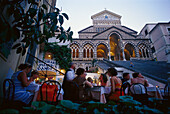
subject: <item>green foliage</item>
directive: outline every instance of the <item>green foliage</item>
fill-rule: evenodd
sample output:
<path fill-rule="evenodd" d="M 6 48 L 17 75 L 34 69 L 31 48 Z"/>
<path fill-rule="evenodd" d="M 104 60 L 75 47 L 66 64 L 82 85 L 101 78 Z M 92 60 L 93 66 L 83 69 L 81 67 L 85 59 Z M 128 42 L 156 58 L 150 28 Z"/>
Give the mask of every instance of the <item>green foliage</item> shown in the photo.
<path fill-rule="evenodd" d="M 151 108 L 145 105 L 143 105 L 137 101 L 133 100 L 134 99 L 130 96 L 121 96 L 120 99 L 121 99 L 120 102 L 116 104 L 115 102 L 111 101 L 109 103 L 105 104 L 98 102 L 91 101 L 82 103 L 82 104 L 73 103 L 72 101 L 66 100 L 61 100 L 57 106 L 51 105 L 41 101 L 36 101 L 32 103 L 32 106 L 35 108 L 29 107 L 25 107 L 24 113 L 40 113 L 44 114 L 49 113 L 63 113 L 61 114 L 69 113 L 73 113 L 80 114 L 85 113 L 96 114 L 103 114 L 107 113 L 120 114 L 157 114 L 157 113 L 162 114 L 163 112 L 155 108 Z M 168 107 L 168 105 L 165 107 L 164 108 Z M 169 111 L 165 112 L 164 113 L 169 113 L 167 112 Z M 6 109 L 5 111 L 7 111 Z M 128 102 L 130 103 L 127 103 Z"/>
<path fill-rule="evenodd" d="M 28 9 L 29 10 L 25 11 L 26 7 L 24 3 L 27 1 L 19 0 L 1 0 L 0 3 L 0 8 L 3 10 L 0 10 L 0 24 L 1 28 L 0 35 L 0 44 L 2 44 L 8 42 L 12 40 L 15 42 L 16 40 L 21 39 L 19 43 L 14 46 L 13 45 L 13 49 L 16 49 L 16 53 L 22 53 L 23 56 L 26 52 L 26 48 L 30 46 L 30 50 L 31 48 L 32 50 L 34 43 L 41 44 L 42 42 L 46 42 L 49 38 L 54 37 L 55 37 L 61 41 L 65 42 L 67 40 L 73 41 L 72 40 L 73 31 L 70 31 L 70 26 L 66 32 L 62 26 L 64 22 L 64 19 L 68 20 L 69 19 L 67 14 L 65 13 L 61 13 L 61 11 L 57 8 L 52 8 L 50 5 L 50 8 L 54 9 L 54 12 L 44 13 L 48 11 L 46 4 L 40 4 L 34 0 L 28 0 Z M 59 35 L 55 36 L 55 32 L 59 32 Z M 11 22 L 7 19 L 12 18 L 12 22 Z M 6 15 L 4 17 L 4 13 L 5 11 Z M 44 28 L 41 31 L 40 28 Z"/>
<path fill-rule="evenodd" d="M 68 46 L 60 46 L 56 43 L 46 43 L 44 49 L 45 52 L 51 52 L 52 53 L 54 58 L 56 62 L 57 63 L 58 63 L 61 69 L 64 69 L 66 70 L 70 67 L 68 66 L 71 61 L 71 49 L 69 48 L 66 47 Z"/>
<path fill-rule="evenodd" d="M 0 114 L 19 114 L 19 111 L 15 109 L 3 109 L 5 110 L 0 110 Z"/>

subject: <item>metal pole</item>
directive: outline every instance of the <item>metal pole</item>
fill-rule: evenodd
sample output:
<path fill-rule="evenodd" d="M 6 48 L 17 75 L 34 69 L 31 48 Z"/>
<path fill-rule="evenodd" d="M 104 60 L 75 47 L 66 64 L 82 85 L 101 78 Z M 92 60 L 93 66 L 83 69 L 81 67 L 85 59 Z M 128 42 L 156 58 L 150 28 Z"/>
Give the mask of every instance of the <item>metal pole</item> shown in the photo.
<path fill-rule="evenodd" d="M 52 68 L 58 72 L 64 75 L 65 74 L 61 72 L 55 68 L 41 60 L 33 55 L 29 53 L 28 52 L 29 55 L 41 62 Z"/>

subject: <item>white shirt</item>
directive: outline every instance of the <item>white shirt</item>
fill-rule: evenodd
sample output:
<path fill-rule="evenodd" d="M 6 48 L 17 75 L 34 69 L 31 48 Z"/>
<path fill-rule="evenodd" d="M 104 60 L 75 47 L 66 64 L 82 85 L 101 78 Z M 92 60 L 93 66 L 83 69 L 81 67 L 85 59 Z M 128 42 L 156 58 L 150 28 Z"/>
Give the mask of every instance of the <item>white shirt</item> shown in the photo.
<path fill-rule="evenodd" d="M 75 74 L 73 69 L 71 68 L 69 69 L 72 71 L 68 71 L 66 75 L 67 76 L 67 80 L 70 81 L 74 79 L 75 78 Z"/>

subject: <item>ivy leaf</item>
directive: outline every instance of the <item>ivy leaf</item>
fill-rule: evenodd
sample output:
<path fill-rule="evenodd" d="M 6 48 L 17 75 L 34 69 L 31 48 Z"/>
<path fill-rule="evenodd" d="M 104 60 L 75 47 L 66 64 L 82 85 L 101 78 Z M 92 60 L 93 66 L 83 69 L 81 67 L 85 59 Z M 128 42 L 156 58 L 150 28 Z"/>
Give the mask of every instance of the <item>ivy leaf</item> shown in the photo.
<path fill-rule="evenodd" d="M 36 9 L 32 8 L 31 7 L 28 11 L 31 18 L 32 18 L 36 15 L 37 11 Z"/>
<path fill-rule="evenodd" d="M 63 16 L 61 15 L 59 15 L 59 21 L 60 25 L 62 25 L 64 21 L 63 18 Z"/>
<path fill-rule="evenodd" d="M 67 31 L 68 33 L 70 31 L 71 27 L 69 27 Z"/>
<path fill-rule="evenodd" d="M 23 47 L 22 56 L 24 56 L 26 52 L 26 48 Z"/>
<path fill-rule="evenodd" d="M 47 6 L 44 4 L 41 6 L 46 10 L 47 10 Z"/>
<path fill-rule="evenodd" d="M 21 53 L 22 49 L 22 47 L 18 47 L 16 52 L 17 54 Z"/>
<path fill-rule="evenodd" d="M 15 44 L 12 48 L 12 49 L 16 49 L 17 47 L 21 46 L 21 43 L 19 43 Z"/>
<path fill-rule="evenodd" d="M 69 20 L 69 18 L 67 14 L 66 13 L 62 13 L 63 16 L 68 20 Z"/>
<path fill-rule="evenodd" d="M 38 5 L 37 1 L 36 3 L 35 0 L 28 0 L 28 3 L 31 3 L 35 5 Z"/>

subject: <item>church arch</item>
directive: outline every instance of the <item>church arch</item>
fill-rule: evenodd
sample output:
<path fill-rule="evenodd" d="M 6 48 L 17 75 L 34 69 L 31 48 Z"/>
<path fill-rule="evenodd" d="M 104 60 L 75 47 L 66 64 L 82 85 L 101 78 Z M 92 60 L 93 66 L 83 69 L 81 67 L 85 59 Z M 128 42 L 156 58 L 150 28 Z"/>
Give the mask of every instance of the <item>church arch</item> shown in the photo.
<path fill-rule="evenodd" d="M 121 46 L 122 48 L 121 37 L 117 32 L 114 32 L 110 34 L 109 38 L 110 52 L 111 60 L 123 60 L 123 56 Z"/>
<path fill-rule="evenodd" d="M 94 49 L 95 46 L 92 42 L 86 41 L 82 44 L 82 48 L 83 47 L 87 44 L 90 44 Z"/>
<path fill-rule="evenodd" d="M 103 58 L 107 59 L 108 57 L 108 50 L 107 46 L 103 43 L 101 43 L 97 45 L 97 58 Z"/>
<path fill-rule="evenodd" d="M 83 58 L 93 58 L 94 56 L 94 49 L 92 45 L 88 43 L 84 45 L 83 50 Z"/>
<path fill-rule="evenodd" d="M 142 43 L 139 43 L 138 45 L 139 53 L 139 57 L 142 58 L 149 58 L 148 48 L 147 48 L 146 44 Z"/>
<path fill-rule="evenodd" d="M 72 44 L 70 45 L 72 58 L 74 59 L 75 58 L 79 58 L 79 46 L 78 45 L 74 43 L 75 44 Z"/>
<path fill-rule="evenodd" d="M 74 41 L 67 46 L 71 47 L 72 44 L 75 44 L 79 46 L 77 47 L 81 47 L 81 46 L 78 42 Z"/>
<path fill-rule="evenodd" d="M 134 45 L 130 43 L 126 43 L 124 50 L 126 60 L 130 60 L 131 57 L 136 57 L 135 49 Z"/>

